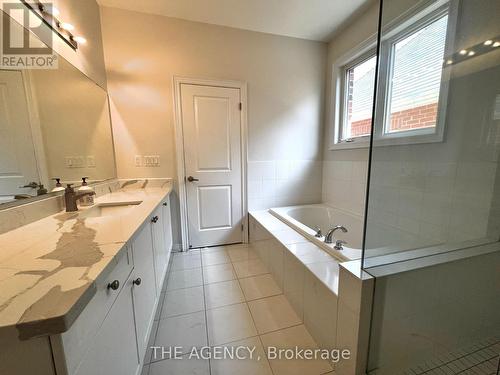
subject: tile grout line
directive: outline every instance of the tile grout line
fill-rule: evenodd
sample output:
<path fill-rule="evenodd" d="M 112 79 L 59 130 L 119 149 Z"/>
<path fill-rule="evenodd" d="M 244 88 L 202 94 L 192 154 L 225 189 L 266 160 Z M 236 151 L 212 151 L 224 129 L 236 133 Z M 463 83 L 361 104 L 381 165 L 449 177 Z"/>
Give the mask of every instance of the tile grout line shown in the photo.
<path fill-rule="evenodd" d="M 209 331 L 208 321 L 207 308 L 207 304 L 205 290 L 204 276 L 203 265 L 203 258 L 201 255 L 201 248 L 200 250 L 200 254 L 201 272 L 202 282 L 203 296 L 204 308 L 205 326 L 206 334 L 207 346 L 211 347 L 210 346 L 210 340 L 208 331 Z M 211 365 L 211 361 L 209 358 L 208 363 L 208 369 L 209 375 L 213 374 L 212 373 Z"/>
<path fill-rule="evenodd" d="M 264 352 L 265 359 L 267 363 L 272 374 L 275 375 L 270 362 L 267 356 L 266 350 L 262 341 L 261 336 L 258 331 L 253 315 L 245 295 L 244 296 L 245 300 L 245 304 L 246 304 L 254 325 L 255 329 L 256 329 L 257 337 Z M 243 290 L 239 277 L 237 280 L 239 285 L 243 292 Z M 261 261 L 259 256 L 258 260 L 259 259 Z"/>

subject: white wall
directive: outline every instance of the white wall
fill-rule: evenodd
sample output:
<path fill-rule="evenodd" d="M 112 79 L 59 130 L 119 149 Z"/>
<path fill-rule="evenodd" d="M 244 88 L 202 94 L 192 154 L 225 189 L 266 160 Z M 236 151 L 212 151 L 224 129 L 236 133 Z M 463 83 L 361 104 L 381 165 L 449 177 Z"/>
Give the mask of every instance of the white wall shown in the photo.
<path fill-rule="evenodd" d="M 333 151 L 329 149 L 333 136 L 330 119 L 333 118 L 333 109 L 331 104 L 334 99 L 332 92 L 333 88 L 331 84 L 332 78 L 332 66 L 335 61 L 366 40 L 377 33 L 378 17 L 378 2 L 374 2 L 370 7 L 360 14 L 328 44 L 328 58 L 326 72 L 325 118 L 323 152 L 323 174 L 322 201 L 332 206 L 360 216 L 364 214 L 365 197 L 368 166 L 368 149 L 337 150 Z"/>
<path fill-rule="evenodd" d="M 101 12 L 108 84 L 113 109 L 112 115 L 117 157 L 118 177 L 123 178 L 176 176 L 172 82 L 173 76 L 183 76 L 244 81 L 248 83 L 248 153 L 249 205 L 251 209 L 298 203 L 319 202 L 321 198 L 321 143 L 326 44 L 322 43 L 241 30 L 104 7 Z M 160 155 L 162 165 L 157 168 L 135 167 L 134 155 Z"/>

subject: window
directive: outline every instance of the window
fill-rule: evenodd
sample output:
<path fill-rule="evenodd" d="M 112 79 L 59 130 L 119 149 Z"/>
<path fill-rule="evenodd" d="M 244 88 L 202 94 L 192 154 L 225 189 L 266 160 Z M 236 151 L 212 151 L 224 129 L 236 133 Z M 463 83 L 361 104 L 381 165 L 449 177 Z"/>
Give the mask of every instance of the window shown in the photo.
<path fill-rule="evenodd" d="M 386 133 L 404 132 L 413 130 L 435 128 L 437 123 L 438 105 L 440 92 L 443 61 L 448 17 L 446 15 L 435 20 L 392 43 L 391 48 L 392 69 L 389 78 L 390 85 L 389 90 L 390 94 L 388 99 L 385 129 Z"/>
<path fill-rule="evenodd" d="M 341 139 L 345 141 L 354 138 L 368 136 L 371 134 L 372 114 L 373 109 L 376 56 L 373 55 L 367 59 L 345 69 L 345 99 L 343 111 L 344 116 L 343 121 L 343 128 L 341 134 Z"/>
<path fill-rule="evenodd" d="M 374 102 L 376 63 L 377 57 L 374 50 L 375 40 L 352 52 L 351 56 L 344 57 L 333 66 L 338 67 L 334 74 L 337 89 L 335 121 L 335 135 L 333 148 L 367 147 L 372 125 L 374 122 L 374 143 L 382 145 L 394 144 L 396 138 L 400 139 L 396 143 L 411 143 L 434 142 L 442 140 L 444 121 L 443 115 L 446 102 L 442 76 L 449 16 L 447 7 L 435 8 L 431 10 L 427 9 L 425 14 L 418 14 L 395 26 L 386 32 L 381 43 L 379 69 L 379 80 L 377 89 L 376 118 L 372 121 Z"/>

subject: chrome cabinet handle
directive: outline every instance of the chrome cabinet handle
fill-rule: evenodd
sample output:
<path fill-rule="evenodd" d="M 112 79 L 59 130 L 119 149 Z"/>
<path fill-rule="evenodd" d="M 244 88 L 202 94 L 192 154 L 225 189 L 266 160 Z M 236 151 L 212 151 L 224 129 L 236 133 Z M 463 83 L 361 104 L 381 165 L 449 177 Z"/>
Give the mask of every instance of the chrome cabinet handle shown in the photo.
<path fill-rule="evenodd" d="M 138 279 L 133 280 L 133 284 L 138 286 L 141 285 L 142 281 L 141 278 L 136 278 Z"/>
<path fill-rule="evenodd" d="M 107 287 L 109 289 L 115 290 L 115 291 L 119 289 L 120 284 L 119 280 L 115 280 L 111 282 L 110 282 Z"/>
<path fill-rule="evenodd" d="M 194 176 L 189 176 L 188 178 L 187 176 L 187 181 L 191 182 L 198 181 L 199 181 L 199 179 L 192 177 Z"/>
<path fill-rule="evenodd" d="M 159 219 L 159 217 L 157 216 L 155 216 L 150 220 L 154 223 L 156 223 Z"/>

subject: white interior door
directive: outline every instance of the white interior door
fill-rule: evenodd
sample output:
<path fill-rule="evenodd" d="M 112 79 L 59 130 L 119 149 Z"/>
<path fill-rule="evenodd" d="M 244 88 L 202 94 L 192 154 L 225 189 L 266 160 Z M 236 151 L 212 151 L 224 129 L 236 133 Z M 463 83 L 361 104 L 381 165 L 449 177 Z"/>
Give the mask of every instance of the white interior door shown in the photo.
<path fill-rule="evenodd" d="M 23 83 L 23 78 L 20 71 L 14 71 L 0 70 L 0 200 L 16 194 L 27 194 L 36 195 L 36 189 L 19 188 L 33 181 L 38 182 L 39 178 L 31 129 L 27 101 Z"/>
<path fill-rule="evenodd" d="M 188 231 L 189 246 L 193 248 L 243 242 L 243 234 L 241 132 L 240 89 L 186 84 L 181 84 L 181 101 L 185 170 Z"/>

